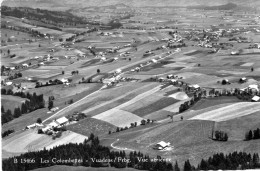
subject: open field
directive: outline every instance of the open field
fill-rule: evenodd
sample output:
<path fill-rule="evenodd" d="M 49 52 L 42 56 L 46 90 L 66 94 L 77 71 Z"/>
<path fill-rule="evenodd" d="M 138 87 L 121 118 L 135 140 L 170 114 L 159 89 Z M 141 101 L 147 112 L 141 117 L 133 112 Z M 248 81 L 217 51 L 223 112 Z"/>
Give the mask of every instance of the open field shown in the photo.
<path fill-rule="evenodd" d="M 18 107 L 20 108 L 22 103 L 23 103 L 27 100 L 29 99 L 19 97 L 17 96 L 5 95 L 1 95 L 1 105 L 4 106 L 5 111 L 7 111 L 9 108 L 12 112 L 13 114 L 14 109 Z"/>
<path fill-rule="evenodd" d="M 221 97 L 217 97 L 213 98 L 203 99 L 198 102 L 193 106 L 189 109 L 192 110 L 199 110 L 209 107 L 221 104 L 233 103 L 238 102 L 243 102 L 236 97 L 223 96 Z"/>
<path fill-rule="evenodd" d="M 241 102 L 239 103 L 233 104 L 225 107 L 207 112 L 203 113 L 192 118 L 189 120 L 209 120 L 219 122 L 228 120 L 244 116 L 260 111 L 260 107 L 259 103 Z"/>
<path fill-rule="evenodd" d="M 104 122 L 104 121 L 92 118 L 87 118 L 85 119 L 80 121 L 74 124 L 67 126 L 67 129 L 80 134 L 82 135 L 89 136 L 92 132 L 94 135 L 98 135 L 101 136 L 105 134 L 108 134 L 109 129 L 111 132 L 116 130 L 116 126 L 113 125 L 108 123 L 109 122 Z"/>
<path fill-rule="evenodd" d="M 53 141 L 52 137 L 44 134 L 37 134 L 37 130 L 26 130 L 19 134 L 19 135 L 8 138 L 3 141 L 3 150 L 10 153 L 22 153 L 30 151 L 34 151 L 41 150 L 45 147 L 46 149 L 50 149 L 56 146 L 69 143 L 81 143 L 86 139 L 89 137 L 85 136 L 69 131 L 63 132 L 61 137 L 54 140 Z M 19 142 L 19 146 L 15 145 Z"/>
<path fill-rule="evenodd" d="M 131 123 L 137 122 L 139 125 L 143 118 L 140 117 L 136 115 L 129 112 L 117 109 L 112 109 L 110 110 L 109 110 L 100 114 L 93 116 L 92 118 L 98 119 L 104 121 L 105 121 L 118 127 L 122 127 L 124 128 L 126 126 L 130 126 Z"/>

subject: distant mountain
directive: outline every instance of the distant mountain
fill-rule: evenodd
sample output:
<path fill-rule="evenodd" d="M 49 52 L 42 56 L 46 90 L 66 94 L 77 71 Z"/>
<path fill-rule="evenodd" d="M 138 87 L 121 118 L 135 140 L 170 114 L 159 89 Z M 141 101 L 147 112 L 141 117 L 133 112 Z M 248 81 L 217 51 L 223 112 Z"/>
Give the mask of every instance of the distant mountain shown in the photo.
<path fill-rule="evenodd" d="M 2 4 L 2 5 L 13 6 L 25 6 L 35 8 L 56 8 L 54 7 L 59 8 L 65 7 L 70 8 L 76 7 L 74 8 L 81 8 L 93 6 L 109 6 L 119 4 L 123 6 L 125 5 L 134 7 L 159 6 L 186 6 L 184 7 L 191 6 L 196 6 L 200 5 L 207 6 L 216 6 L 228 4 L 229 7 L 230 5 L 235 4 L 245 6 L 249 6 L 253 7 L 260 8 L 260 0 L 58 0 L 4 0 Z"/>
<path fill-rule="evenodd" d="M 212 10 L 230 10 L 234 9 L 238 7 L 239 6 L 233 3 L 227 3 L 229 4 L 214 6 L 191 6 L 187 8 L 193 9 L 197 9 Z"/>

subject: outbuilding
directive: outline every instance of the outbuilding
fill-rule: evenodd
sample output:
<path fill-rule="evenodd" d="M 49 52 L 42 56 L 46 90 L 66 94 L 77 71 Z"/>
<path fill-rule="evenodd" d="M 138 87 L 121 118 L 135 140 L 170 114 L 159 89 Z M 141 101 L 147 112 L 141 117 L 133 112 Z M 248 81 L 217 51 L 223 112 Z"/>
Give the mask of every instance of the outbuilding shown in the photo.
<path fill-rule="evenodd" d="M 161 150 L 165 149 L 170 146 L 170 143 L 169 142 L 167 143 L 163 141 L 162 141 L 158 143 L 154 146 L 154 149 Z"/>

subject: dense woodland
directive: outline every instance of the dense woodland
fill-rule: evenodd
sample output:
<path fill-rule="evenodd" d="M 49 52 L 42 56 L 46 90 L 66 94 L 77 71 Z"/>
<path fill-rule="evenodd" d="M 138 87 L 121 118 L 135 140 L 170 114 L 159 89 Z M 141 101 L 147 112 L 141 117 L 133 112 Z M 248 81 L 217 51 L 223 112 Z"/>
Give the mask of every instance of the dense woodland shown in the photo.
<path fill-rule="evenodd" d="M 1 94 L 3 95 L 7 95 L 20 96 L 18 97 L 29 99 L 22 103 L 21 108 L 19 107 L 14 109 L 14 113 L 12 114 L 11 110 L 9 108 L 6 112 L 3 105 L 2 107 L 1 105 L 1 114 L 2 118 L 1 123 L 3 124 L 8 122 L 12 120 L 21 116 L 21 115 L 29 113 L 38 109 L 44 108 L 45 106 L 45 102 L 43 96 L 43 94 L 39 95 L 36 95 L 36 93 L 30 94 L 31 93 L 17 92 L 14 93 L 11 89 L 7 90 L 5 89 L 1 89 Z"/>
<path fill-rule="evenodd" d="M 104 167 L 127 168 L 125 167 L 134 168 L 140 170 L 163 171 L 179 171 L 180 169 L 177 162 L 175 162 L 174 166 L 166 160 L 158 156 L 155 158 L 150 157 L 139 152 L 132 152 L 128 155 L 123 151 L 118 152 L 112 151 L 107 147 L 101 146 L 99 143 L 99 139 L 92 134 L 91 134 L 88 140 L 86 140 L 82 143 L 78 144 L 68 144 L 59 146 L 49 150 L 44 149 L 40 151 L 34 152 L 28 152 L 16 157 L 9 158 L 3 160 L 3 171 L 21 171 L 30 170 L 43 167 L 47 167 L 55 165 L 83 166 L 88 167 Z M 240 153 L 236 152 L 225 155 L 222 153 L 214 155 L 206 160 L 203 159 L 197 167 L 191 165 L 189 160 L 185 161 L 183 168 L 184 168 L 184 171 L 199 170 L 206 170 L 210 169 L 214 170 L 221 169 L 251 169 L 260 167 L 258 154 L 253 154 L 253 156 L 250 154 L 239 152 Z M 13 162 L 17 160 L 17 163 Z M 59 159 L 64 160 L 60 161 Z"/>

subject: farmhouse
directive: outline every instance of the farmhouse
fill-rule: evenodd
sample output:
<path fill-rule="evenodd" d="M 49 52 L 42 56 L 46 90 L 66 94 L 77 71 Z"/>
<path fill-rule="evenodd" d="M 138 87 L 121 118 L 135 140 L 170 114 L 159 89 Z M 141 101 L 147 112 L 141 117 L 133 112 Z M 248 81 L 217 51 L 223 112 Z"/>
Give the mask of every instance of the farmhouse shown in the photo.
<path fill-rule="evenodd" d="M 252 91 L 256 91 L 259 92 L 259 90 L 258 85 L 249 85 L 248 89 Z"/>
<path fill-rule="evenodd" d="M 251 100 L 252 102 L 256 102 L 260 101 L 260 97 L 258 96 L 254 96 Z"/>
<path fill-rule="evenodd" d="M 156 59 L 152 59 L 151 62 L 156 63 L 157 63 L 157 60 Z"/>
<path fill-rule="evenodd" d="M 25 63 L 21 65 L 23 66 L 21 67 L 29 67 L 29 65 Z"/>
<path fill-rule="evenodd" d="M 154 149 L 161 150 L 165 149 L 170 146 L 170 143 L 169 142 L 167 143 L 163 141 L 162 141 L 158 143 L 154 146 Z"/>
<path fill-rule="evenodd" d="M 61 126 L 62 126 L 68 123 L 69 120 L 65 117 L 63 117 L 56 120 L 56 121 L 60 127 Z"/>
<path fill-rule="evenodd" d="M 35 123 L 34 124 L 26 126 L 25 129 L 31 129 L 36 127 L 40 127 L 44 125 L 41 124 Z"/>
<path fill-rule="evenodd" d="M 194 85 L 189 85 L 188 87 L 192 90 L 194 91 L 200 89 L 200 86 L 196 84 Z"/>
<path fill-rule="evenodd" d="M 68 79 L 64 78 L 63 77 L 60 81 L 64 84 L 65 84 L 69 82 Z"/>
<path fill-rule="evenodd" d="M 14 84 L 11 82 L 6 82 L 5 84 L 8 86 Z"/>
<path fill-rule="evenodd" d="M 52 108 L 51 111 L 54 112 L 60 108 L 58 107 L 54 107 L 56 108 Z"/>
<path fill-rule="evenodd" d="M 244 77 L 242 78 L 240 78 L 239 82 L 241 83 L 245 83 L 247 79 Z"/>
<path fill-rule="evenodd" d="M 51 130 L 52 127 L 48 126 L 44 127 L 46 128 L 42 128 L 43 133 L 45 133 L 50 130 Z"/>
<path fill-rule="evenodd" d="M 55 128 L 59 126 L 60 125 L 56 122 L 58 121 L 53 121 L 49 124 L 47 125 L 51 128 Z"/>

